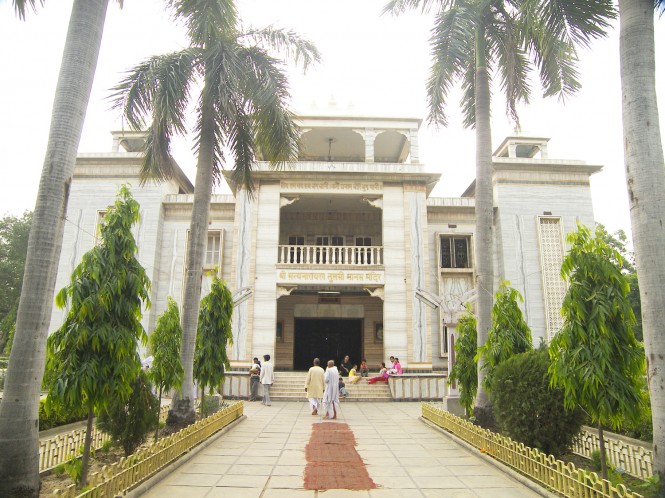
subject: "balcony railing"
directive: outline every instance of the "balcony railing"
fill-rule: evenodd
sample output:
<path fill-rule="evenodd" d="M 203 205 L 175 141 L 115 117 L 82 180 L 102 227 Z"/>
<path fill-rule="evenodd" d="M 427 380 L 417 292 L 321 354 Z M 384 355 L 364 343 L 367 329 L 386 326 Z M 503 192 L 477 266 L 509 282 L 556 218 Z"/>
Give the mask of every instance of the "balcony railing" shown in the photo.
<path fill-rule="evenodd" d="M 309 264 L 312 265 L 324 265 L 328 266 L 335 265 L 369 266 L 383 265 L 383 246 L 320 246 L 298 245 L 280 245 L 278 249 L 278 264 L 299 265 Z"/>

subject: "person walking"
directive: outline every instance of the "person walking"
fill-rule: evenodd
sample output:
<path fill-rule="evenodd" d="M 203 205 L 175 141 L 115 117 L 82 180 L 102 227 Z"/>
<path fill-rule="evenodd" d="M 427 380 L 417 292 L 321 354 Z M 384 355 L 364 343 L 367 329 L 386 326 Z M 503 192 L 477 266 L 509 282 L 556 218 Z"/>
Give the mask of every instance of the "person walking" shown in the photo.
<path fill-rule="evenodd" d="M 259 360 L 255 357 L 251 368 L 249 372 L 250 378 L 250 401 L 257 401 L 260 399 L 259 394 L 260 374 L 261 368 L 261 364 Z"/>
<path fill-rule="evenodd" d="M 323 418 L 326 419 L 337 419 L 337 411 L 339 408 L 339 373 L 333 361 L 329 359 L 324 377 L 325 389 L 323 397 L 323 407 L 325 414 Z"/>
<path fill-rule="evenodd" d="M 325 371 L 320 367 L 320 361 L 318 357 L 313 360 L 313 365 L 308 372 L 305 385 L 305 389 L 312 413 L 312 415 L 317 415 L 320 407 L 325 385 L 324 382 Z"/>
<path fill-rule="evenodd" d="M 263 388 L 263 397 L 262 404 L 267 406 L 271 406 L 270 393 L 270 388 L 274 381 L 274 372 L 272 363 L 270 363 L 270 354 L 263 355 L 264 361 L 260 374 L 260 382 Z"/>

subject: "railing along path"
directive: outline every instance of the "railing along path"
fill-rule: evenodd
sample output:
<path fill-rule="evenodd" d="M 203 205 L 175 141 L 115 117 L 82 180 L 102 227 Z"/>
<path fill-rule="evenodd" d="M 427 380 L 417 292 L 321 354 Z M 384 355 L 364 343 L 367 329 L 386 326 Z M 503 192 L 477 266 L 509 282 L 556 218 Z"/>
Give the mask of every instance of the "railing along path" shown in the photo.
<path fill-rule="evenodd" d="M 643 480 L 653 476 L 653 452 L 649 444 L 638 441 L 630 442 L 618 435 L 604 431 L 605 448 L 609 463 L 615 467 L 623 469 L 626 473 Z M 593 452 L 600 450 L 598 434 L 592 427 L 584 428 L 573 444 L 573 452 L 583 457 L 590 459 Z"/>
<path fill-rule="evenodd" d="M 40 473 L 51 470 L 55 467 L 68 461 L 73 457 L 80 457 L 80 450 L 85 443 L 86 429 L 84 428 L 60 434 L 44 440 L 40 441 L 39 450 L 39 469 Z M 91 449 L 97 450 L 101 448 L 106 442 L 111 440 L 111 436 L 99 430 L 93 425 Z M 164 422 L 168 414 L 169 406 L 162 406 L 160 410 L 160 414 L 159 418 L 160 422 Z"/>
<path fill-rule="evenodd" d="M 640 494 L 628 491 L 623 484 L 615 486 L 609 481 L 602 479 L 595 473 L 576 468 L 574 464 L 564 462 L 521 443 L 515 442 L 508 438 L 477 426 L 429 403 L 422 403 L 422 416 L 436 425 L 450 432 L 478 449 L 549 489 L 566 497 L 603 498 L 644 498 Z"/>
<path fill-rule="evenodd" d="M 87 490 L 77 494 L 76 485 L 72 484 L 63 490 L 54 492 L 54 496 L 65 498 L 110 498 L 122 495 L 127 491 L 150 477 L 208 438 L 212 435 L 243 415 L 243 402 L 237 402 L 232 405 L 183 429 L 116 463 L 105 467 L 99 472 L 92 473 L 89 477 Z"/>

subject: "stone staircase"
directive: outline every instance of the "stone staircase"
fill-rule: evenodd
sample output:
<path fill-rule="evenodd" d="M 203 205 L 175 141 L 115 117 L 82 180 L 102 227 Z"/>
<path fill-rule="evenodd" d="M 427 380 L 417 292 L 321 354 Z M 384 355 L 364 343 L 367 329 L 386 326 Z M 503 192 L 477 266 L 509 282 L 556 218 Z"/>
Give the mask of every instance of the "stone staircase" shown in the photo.
<path fill-rule="evenodd" d="M 304 388 L 307 372 L 279 372 L 275 371 L 275 381 L 272 387 L 270 394 L 271 399 L 277 401 L 306 401 L 306 394 Z M 393 400 L 388 384 L 385 382 L 378 382 L 372 385 L 367 384 L 365 377 L 358 384 L 351 384 L 345 380 L 346 388 L 349 395 L 345 398 L 340 397 L 340 402 L 349 402 L 362 401 L 369 402 L 382 401 L 384 402 Z"/>

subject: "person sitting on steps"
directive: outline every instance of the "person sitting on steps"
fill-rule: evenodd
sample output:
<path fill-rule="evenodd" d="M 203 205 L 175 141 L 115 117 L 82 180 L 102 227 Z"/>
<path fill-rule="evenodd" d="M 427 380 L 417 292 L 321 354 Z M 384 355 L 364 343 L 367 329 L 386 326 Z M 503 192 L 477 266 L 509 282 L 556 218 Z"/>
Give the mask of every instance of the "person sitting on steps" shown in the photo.
<path fill-rule="evenodd" d="M 373 384 L 379 381 L 386 382 L 387 382 L 389 375 L 386 366 L 385 362 L 381 362 L 381 369 L 379 375 L 368 379 L 368 384 Z"/>

